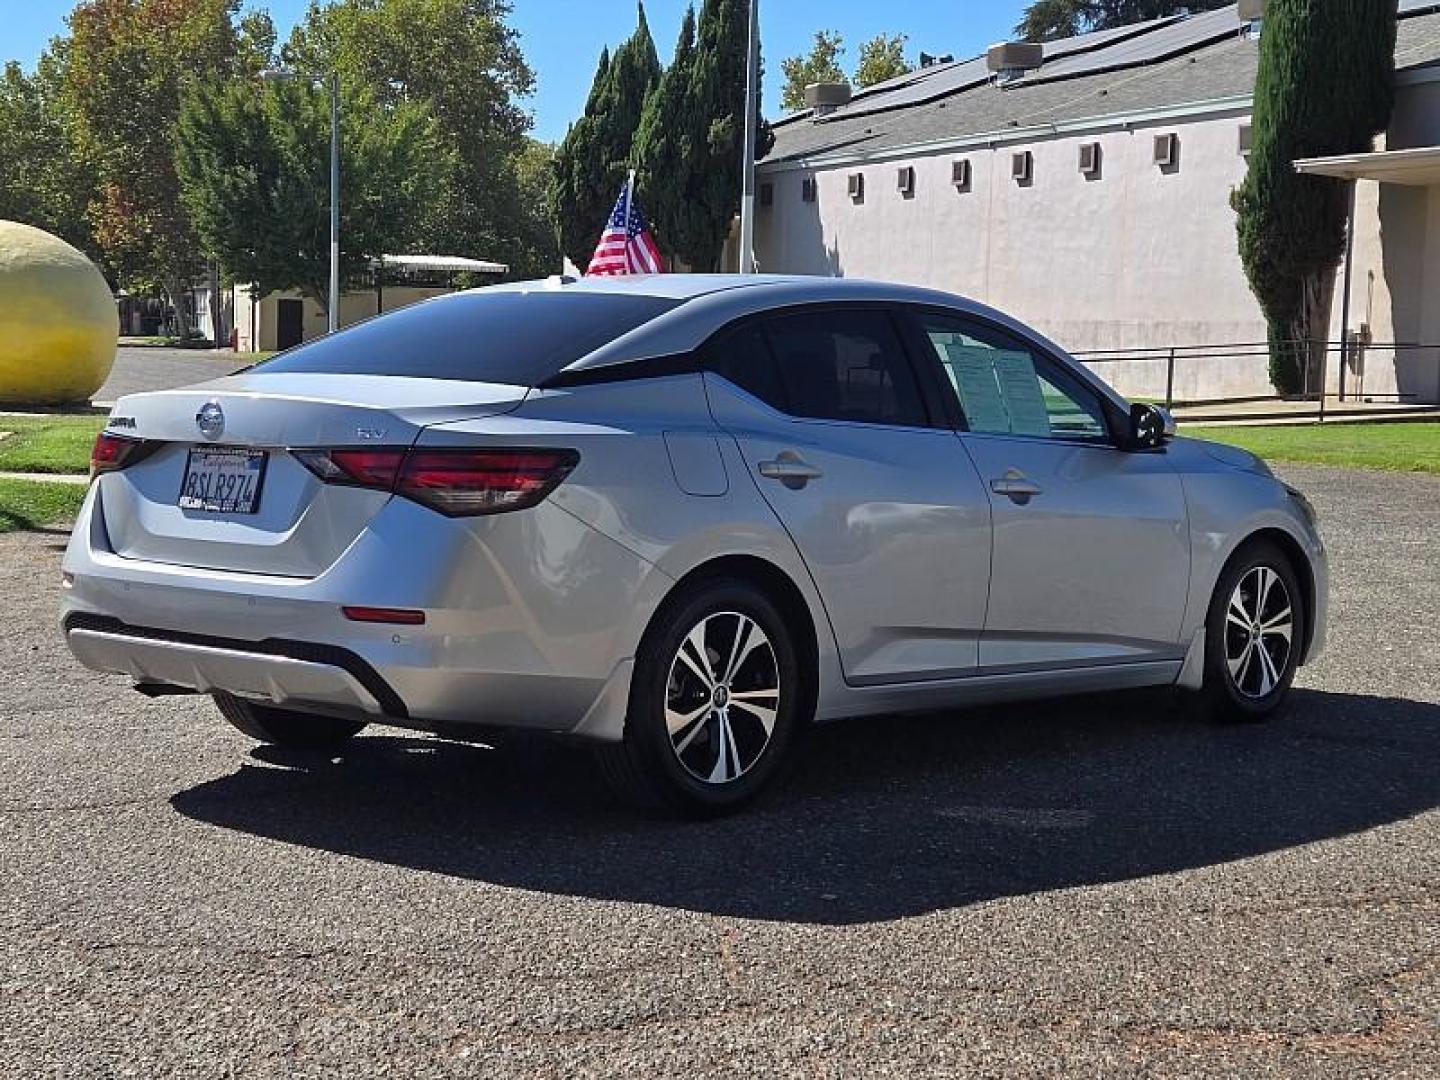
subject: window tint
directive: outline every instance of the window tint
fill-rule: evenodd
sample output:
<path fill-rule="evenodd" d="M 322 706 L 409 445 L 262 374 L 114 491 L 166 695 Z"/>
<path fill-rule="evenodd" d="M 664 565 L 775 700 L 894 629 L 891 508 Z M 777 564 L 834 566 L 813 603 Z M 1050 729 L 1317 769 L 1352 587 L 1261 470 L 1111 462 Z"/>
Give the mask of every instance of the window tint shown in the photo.
<path fill-rule="evenodd" d="M 928 417 L 915 376 L 886 312 L 873 310 L 844 311 L 831 309 L 773 317 L 764 321 L 764 331 L 774 357 L 788 412 L 794 415 L 814 418 L 926 427 Z"/>
<path fill-rule="evenodd" d="M 525 386 L 537 385 L 600 346 L 677 306 L 679 300 L 622 294 L 476 290 L 412 305 L 300 346 L 250 368 L 250 373 L 342 373 L 480 381 Z"/>
<path fill-rule="evenodd" d="M 751 322 L 726 335 L 713 344 L 708 351 L 707 367 L 779 411 L 788 411 L 788 403 L 767 343 L 758 323 Z"/>
<path fill-rule="evenodd" d="M 927 314 L 922 316 L 923 330 L 959 398 L 969 430 L 981 433 L 1007 434 L 1100 441 L 1110 441 L 1103 410 L 1094 392 L 1048 357 L 1000 331 L 959 318 Z"/>

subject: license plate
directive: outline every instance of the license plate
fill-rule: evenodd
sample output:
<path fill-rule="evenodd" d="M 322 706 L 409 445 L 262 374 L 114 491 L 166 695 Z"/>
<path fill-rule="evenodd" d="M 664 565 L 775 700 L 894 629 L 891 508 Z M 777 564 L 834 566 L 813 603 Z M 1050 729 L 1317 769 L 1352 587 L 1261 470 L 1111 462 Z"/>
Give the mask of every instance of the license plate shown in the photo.
<path fill-rule="evenodd" d="M 267 460 L 266 451 L 244 448 L 212 448 L 190 449 L 177 503 L 180 508 L 205 512 L 229 514 L 251 514 L 257 511 Z"/>

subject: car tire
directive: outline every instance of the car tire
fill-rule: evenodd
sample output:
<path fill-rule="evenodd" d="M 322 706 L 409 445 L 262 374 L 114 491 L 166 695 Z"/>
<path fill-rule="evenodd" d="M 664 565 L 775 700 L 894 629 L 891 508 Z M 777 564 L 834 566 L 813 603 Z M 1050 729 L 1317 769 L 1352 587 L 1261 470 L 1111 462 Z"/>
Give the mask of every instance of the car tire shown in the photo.
<path fill-rule="evenodd" d="M 663 606 L 647 630 L 637 653 L 623 740 L 596 749 L 601 772 L 617 794 L 634 805 L 664 808 L 694 817 L 716 816 L 739 808 L 758 797 L 782 768 L 797 731 L 811 710 L 793 638 L 782 613 L 764 593 L 746 581 L 715 579 L 699 583 Z"/>
<path fill-rule="evenodd" d="M 259 704 L 223 693 L 215 693 L 214 699 L 223 717 L 240 732 L 264 744 L 296 749 L 332 749 L 345 743 L 367 726 L 363 722 L 277 708 Z"/>
<path fill-rule="evenodd" d="M 1263 541 L 1248 544 L 1233 556 L 1221 574 L 1207 612 L 1204 685 L 1198 697 L 1203 713 L 1213 721 L 1225 723 L 1257 723 L 1270 718 L 1285 704 L 1303 651 L 1307 624 L 1306 600 L 1291 560 L 1277 545 Z"/>

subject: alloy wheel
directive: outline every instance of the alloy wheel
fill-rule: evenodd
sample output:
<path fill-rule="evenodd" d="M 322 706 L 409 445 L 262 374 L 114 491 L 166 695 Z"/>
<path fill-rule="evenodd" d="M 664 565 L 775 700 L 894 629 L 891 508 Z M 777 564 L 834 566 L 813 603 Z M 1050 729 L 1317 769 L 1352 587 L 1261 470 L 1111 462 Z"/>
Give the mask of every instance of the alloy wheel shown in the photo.
<path fill-rule="evenodd" d="M 706 784 L 727 784 L 744 775 L 760 760 L 770 742 L 780 707 L 781 689 L 775 648 L 757 621 L 739 612 L 725 611 L 707 615 L 683 637 L 670 666 L 666 686 L 665 720 L 672 750 L 688 775 Z"/>
<path fill-rule="evenodd" d="M 1292 649 L 1294 619 L 1291 599 L 1283 578 L 1272 567 L 1261 565 L 1250 569 L 1240 578 L 1230 598 L 1225 625 L 1225 650 L 1227 667 L 1234 687 L 1243 696 L 1252 700 L 1264 699 L 1283 682 Z"/>

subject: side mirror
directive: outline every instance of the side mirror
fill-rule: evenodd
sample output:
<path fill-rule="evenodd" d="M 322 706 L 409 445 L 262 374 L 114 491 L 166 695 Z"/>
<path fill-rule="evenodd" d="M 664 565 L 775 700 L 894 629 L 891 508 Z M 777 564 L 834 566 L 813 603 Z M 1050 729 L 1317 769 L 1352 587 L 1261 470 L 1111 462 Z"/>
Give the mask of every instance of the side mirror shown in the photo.
<path fill-rule="evenodd" d="M 1130 450 L 1145 450 L 1159 448 L 1174 438 L 1176 430 L 1175 420 L 1168 410 L 1160 406 L 1144 403 L 1136 403 L 1131 405 L 1130 418 Z"/>

